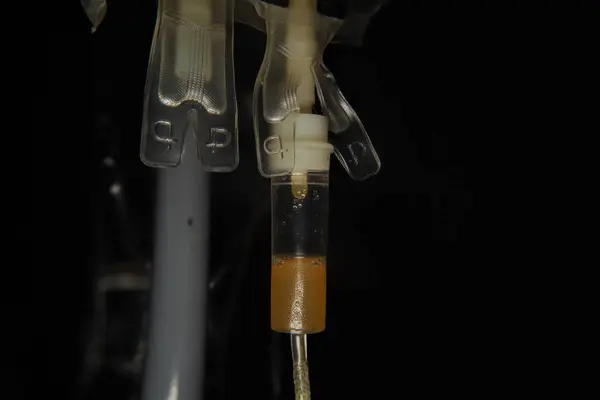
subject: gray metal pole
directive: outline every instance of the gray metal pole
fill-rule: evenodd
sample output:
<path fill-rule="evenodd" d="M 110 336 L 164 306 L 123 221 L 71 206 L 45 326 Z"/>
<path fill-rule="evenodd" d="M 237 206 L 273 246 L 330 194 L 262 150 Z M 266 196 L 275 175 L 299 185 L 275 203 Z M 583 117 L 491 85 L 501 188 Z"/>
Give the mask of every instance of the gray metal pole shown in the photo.
<path fill-rule="evenodd" d="M 208 257 L 207 241 L 209 233 L 208 204 L 209 186 L 208 177 L 196 159 L 193 135 L 189 134 L 185 142 L 182 163 L 176 168 L 158 170 L 156 215 L 155 250 L 153 269 L 151 319 L 149 337 L 149 346 L 143 385 L 143 400 L 200 400 L 202 396 L 204 373 L 204 343 L 205 339 Z"/>

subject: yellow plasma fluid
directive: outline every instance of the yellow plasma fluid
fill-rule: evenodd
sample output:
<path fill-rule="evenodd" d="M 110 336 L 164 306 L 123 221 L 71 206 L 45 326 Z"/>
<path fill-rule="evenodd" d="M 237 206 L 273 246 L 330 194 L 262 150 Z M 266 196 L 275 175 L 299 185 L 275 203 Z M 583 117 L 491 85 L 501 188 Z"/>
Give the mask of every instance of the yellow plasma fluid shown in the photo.
<path fill-rule="evenodd" d="M 271 328 L 277 332 L 288 333 L 317 333 L 325 330 L 326 308 L 326 268 L 325 257 L 310 257 L 274 256 L 271 275 Z"/>

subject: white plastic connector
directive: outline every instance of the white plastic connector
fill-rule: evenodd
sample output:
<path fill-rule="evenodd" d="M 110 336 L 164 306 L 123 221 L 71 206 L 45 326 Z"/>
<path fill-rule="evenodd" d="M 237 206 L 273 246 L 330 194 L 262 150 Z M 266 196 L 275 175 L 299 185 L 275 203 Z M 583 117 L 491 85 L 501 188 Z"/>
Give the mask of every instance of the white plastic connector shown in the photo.
<path fill-rule="evenodd" d="M 295 122 L 294 130 L 295 134 L 294 142 L 295 154 L 295 163 L 292 173 L 305 173 L 309 171 L 328 171 L 330 163 L 330 156 L 333 151 L 333 147 L 328 141 L 328 118 L 324 116 L 315 114 L 299 114 Z"/>
<path fill-rule="evenodd" d="M 295 163 L 291 174 L 305 174 L 309 171 L 329 171 L 330 157 L 334 147 L 328 141 L 328 118 L 324 116 L 316 114 L 297 114 L 287 118 L 295 118 L 293 123 L 294 141 L 294 157 Z M 278 162 L 282 159 L 273 160 L 273 167 L 279 168 Z M 282 123 L 286 124 L 287 120 Z"/>

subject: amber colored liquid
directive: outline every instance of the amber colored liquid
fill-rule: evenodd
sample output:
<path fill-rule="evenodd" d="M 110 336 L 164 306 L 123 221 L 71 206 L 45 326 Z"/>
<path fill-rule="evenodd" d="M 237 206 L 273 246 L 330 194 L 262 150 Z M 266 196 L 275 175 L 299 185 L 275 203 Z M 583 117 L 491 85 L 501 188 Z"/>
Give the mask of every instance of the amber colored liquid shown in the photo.
<path fill-rule="evenodd" d="M 287 333 L 293 332 L 312 333 L 322 332 L 325 328 L 326 302 L 326 266 L 324 257 L 307 257 L 277 256 L 273 260 L 271 276 L 271 328 L 276 331 Z"/>

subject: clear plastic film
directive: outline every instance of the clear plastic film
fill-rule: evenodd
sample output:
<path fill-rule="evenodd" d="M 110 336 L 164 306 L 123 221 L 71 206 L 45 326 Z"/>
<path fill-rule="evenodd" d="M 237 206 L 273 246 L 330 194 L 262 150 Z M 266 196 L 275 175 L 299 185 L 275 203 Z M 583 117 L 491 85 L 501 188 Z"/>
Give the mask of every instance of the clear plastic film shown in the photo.
<path fill-rule="evenodd" d="M 333 39 L 333 43 L 339 42 L 354 45 L 360 45 L 367 27 L 372 17 L 387 0 L 370 0 L 368 1 L 358 1 L 358 3 L 366 3 L 359 6 L 351 7 L 349 11 L 344 17 L 342 25 Z M 265 4 L 257 0 L 236 0 L 236 5 L 235 20 L 251 26 L 265 33 L 265 20 L 258 15 L 263 13 L 257 10 L 264 8 Z M 106 14 L 107 4 L 107 0 L 79 0 L 82 6 L 93 26 L 92 31 L 95 31 L 103 20 Z"/>
<path fill-rule="evenodd" d="M 362 44 L 364 35 L 372 17 L 387 0 L 379 0 L 357 1 L 348 0 L 343 3 L 347 4 L 347 10 L 343 18 L 339 18 L 340 23 L 331 42 L 357 46 Z M 235 20 L 239 22 L 250 26 L 262 32 L 266 32 L 266 17 L 267 9 L 274 5 L 263 1 L 257 0 L 236 0 L 236 5 Z M 280 0 L 279 3 L 285 3 Z"/>
<path fill-rule="evenodd" d="M 233 52 L 233 12 L 234 0 L 160 0 L 146 82 L 142 136 L 140 153 L 143 163 L 155 167 L 174 167 L 180 163 L 183 149 L 183 141 L 195 138 L 198 158 L 206 171 L 232 171 L 238 164 L 237 112 L 234 81 Z"/>
<path fill-rule="evenodd" d="M 332 74 L 322 62 L 322 53 L 343 23 L 340 19 L 315 14 L 311 16 L 296 14 L 294 10 L 260 2 L 254 2 L 258 15 L 265 20 L 267 43 L 266 53 L 254 88 L 254 125 L 260 172 L 267 178 L 291 173 L 295 164 L 295 142 L 301 139 L 295 137 L 297 115 L 313 111 L 305 109 L 304 103 L 310 105 L 315 92 L 320 104 L 321 113 L 328 118 L 331 144 L 338 159 L 352 178 L 360 181 L 379 172 L 380 161 L 359 118 L 338 87 Z"/>
<path fill-rule="evenodd" d="M 107 5 L 106 0 L 79 0 L 88 18 L 92 24 L 92 32 L 95 32 L 97 28 L 103 20 L 106 14 L 107 9 Z"/>

